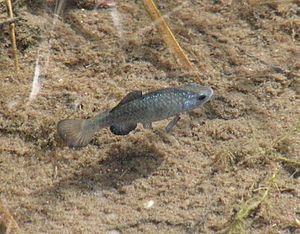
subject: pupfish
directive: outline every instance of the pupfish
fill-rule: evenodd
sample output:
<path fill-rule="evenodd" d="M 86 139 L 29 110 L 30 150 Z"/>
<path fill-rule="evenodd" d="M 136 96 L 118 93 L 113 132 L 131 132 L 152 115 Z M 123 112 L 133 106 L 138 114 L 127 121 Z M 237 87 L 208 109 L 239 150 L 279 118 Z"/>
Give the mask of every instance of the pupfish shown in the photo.
<path fill-rule="evenodd" d="M 117 135 L 127 135 L 137 127 L 137 123 L 142 123 L 145 128 L 152 128 L 152 123 L 161 120 L 173 117 L 166 127 L 166 131 L 169 132 L 176 124 L 180 118 L 180 114 L 191 110 L 202 105 L 211 99 L 213 95 L 213 90 L 209 87 L 204 87 L 195 83 L 189 83 L 182 86 L 162 89 L 144 94 L 140 91 L 133 91 L 127 94 L 120 102 L 120 103 L 110 110 L 98 113 L 95 117 L 87 119 L 69 119 L 61 120 L 57 126 L 57 132 L 59 136 L 68 147 L 82 147 L 87 145 L 91 140 L 94 134 L 102 128 L 109 127 L 111 132 Z"/>

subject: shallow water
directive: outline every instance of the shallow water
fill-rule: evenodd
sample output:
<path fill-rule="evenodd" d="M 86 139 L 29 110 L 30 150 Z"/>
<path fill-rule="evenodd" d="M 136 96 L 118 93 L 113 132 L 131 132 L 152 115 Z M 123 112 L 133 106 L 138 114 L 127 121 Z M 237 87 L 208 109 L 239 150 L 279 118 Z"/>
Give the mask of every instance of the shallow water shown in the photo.
<path fill-rule="evenodd" d="M 299 133 L 293 133 L 281 140 L 299 121 L 299 88 L 296 83 L 299 64 L 296 57 L 299 44 L 298 25 L 293 21 L 298 10 L 296 4 L 255 4 L 253 0 L 241 4 L 237 1 L 190 1 L 168 0 L 159 3 L 160 9 L 189 58 L 199 71 L 201 85 L 213 87 L 215 94 L 214 98 L 204 106 L 184 115 L 168 135 L 164 130 L 169 119 L 153 124 L 154 130 L 145 129 L 141 126 L 127 136 L 117 136 L 104 129 L 98 132 L 89 146 L 79 150 L 63 147 L 56 135 L 56 123 L 63 118 L 86 118 L 113 107 L 130 91 L 138 89 L 144 92 L 197 80 L 197 75 L 193 72 L 184 70 L 164 44 L 161 36 L 155 29 L 142 3 L 129 1 L 119 1 L 115 8 L 93 9 L 91 1 L 81 1 L 82 5 L 72 4 L 66 5 L 54 22 L 55 1 L 42 1 L 35 5 L 20 2 L 13 8 L 20 19 L 17 24 L 17 41 L 20 55 L 21 77 L 15 77 L 7 27 L 0 28 L 0 67 L 1 71 L 0 104 L 0 199 L 9 210 L 24 233 L 81 233 L 212 233 L 226 229 L 243 202 L 260 194 L 266 187 L 273 174 L 279 172 L 266 200 L 246 218 L 243 224 L 248 233 L 293 233 L 296 229 L 295 218 L 299 217 L 295 208 L 299 203 L 299 169 L 289 164 L 274 160 L 274 155 L 300 161 Z M 37 58 L 40 65 L 39 83 L 40 87 L 34 98 L 30 98 Z M 1 17 L 6 15 L 5 5 L 0 3 Z M 116 14 L 119 21 L 116 27 Z"/>

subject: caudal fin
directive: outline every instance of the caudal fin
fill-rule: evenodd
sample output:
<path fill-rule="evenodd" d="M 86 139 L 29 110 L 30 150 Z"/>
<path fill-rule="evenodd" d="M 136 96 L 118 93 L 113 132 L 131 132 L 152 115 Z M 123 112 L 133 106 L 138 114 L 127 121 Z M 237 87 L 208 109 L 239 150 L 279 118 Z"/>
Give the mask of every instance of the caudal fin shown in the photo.
<path fill-rule="evenodd" d="M 64 142 L 67 146 L 72 147 L 82 147 L 87 145 L 91 140 L 94 134 L 98 129 L 97 127 L 93 126 L 93 124 L 91 124 L 91 120 L 74 120 L 66 119 L 61 121 L 60 121 L 57 126 L 57 132 L 59 136 Z"/>

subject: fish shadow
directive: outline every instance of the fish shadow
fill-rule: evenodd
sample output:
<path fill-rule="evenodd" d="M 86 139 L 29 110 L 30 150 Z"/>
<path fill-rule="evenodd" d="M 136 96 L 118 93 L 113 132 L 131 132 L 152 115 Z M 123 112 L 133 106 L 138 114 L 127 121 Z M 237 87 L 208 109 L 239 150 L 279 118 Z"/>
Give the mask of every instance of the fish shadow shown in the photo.
<path fill-rule="evenodd" d="M 146 143 L 136 142 L 138 143 L 123 147 L 116 147 L 112 148 L 107 152 L 107 156 L 105 159 L 99 160 L 93 164 L 78 171 L 69 176 L 60 180 L 50 187 L 35 192 L 31 195 L 42 196 L 46 196 L 54 193 L 54 194 L 58 195 L 67 191 L 74 192 L 72 191 L 92 192 L 100 188 L 102 190 L 119 190 L 120 194 L 122 192 L 121 188 L 132 183 L 136 180 L 142 178 L 147 178 L 153 174 L 161 164 L 164 158 L 164 154 L 156 149 L 154 145 L 150 145 Z"/>

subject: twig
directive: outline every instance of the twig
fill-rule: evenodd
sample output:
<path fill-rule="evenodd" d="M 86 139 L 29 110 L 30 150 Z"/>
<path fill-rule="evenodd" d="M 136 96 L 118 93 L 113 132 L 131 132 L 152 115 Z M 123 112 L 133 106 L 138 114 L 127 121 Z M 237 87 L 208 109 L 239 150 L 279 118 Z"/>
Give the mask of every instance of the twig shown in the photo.
<path fill-rule="evenodd" d="M 10 32 L 12 47 L 13 51 L 14 61 L 16 72 L 17 78 L 19 75 L 19 68 L 18 55 L 16 43 L 15 28 L 16 26 L 14 22 L 11 22 L 10 25 Z M 11 20 L 14 19 L 13 14 L 11 0 L 6 0 L 6 4 L 8 13 L 8 15 Z"/>
<path fill-rule="evenodd" d="M 283 161 L 288 163 L 293 164 L 296 166 L 300 166 L 300 161 L 296 161 L 285 157 L 278 156 L 274 156 L 274 159 L 279 161 Z"/>
<path fill-rule="evenodd" d="M 299 0 L 265 0 L 261 1 L 254 1 L 252 4 L 254 5 L 258 5 L 273 4 L 282 4 L 295 3 L 299 3 Z M 251 4 L 251 2 L 249 3 Z"/>
<path fill-rule="evenodd" d="M 148 10 L 153 20 L 154 21 L 155 21 L 157 26 L 165 41 L 165 42 L 171 51 L 179 58 L 181 62 L 185 67 L 186 68 L 191 69 L 195 72 L 195 68 L 191 63 L 185 54 L 183 50 L 177 41 L 175 37 L 167 24 L 154 3 L 152 0 L 144 0 L 144 3 Z"/>

